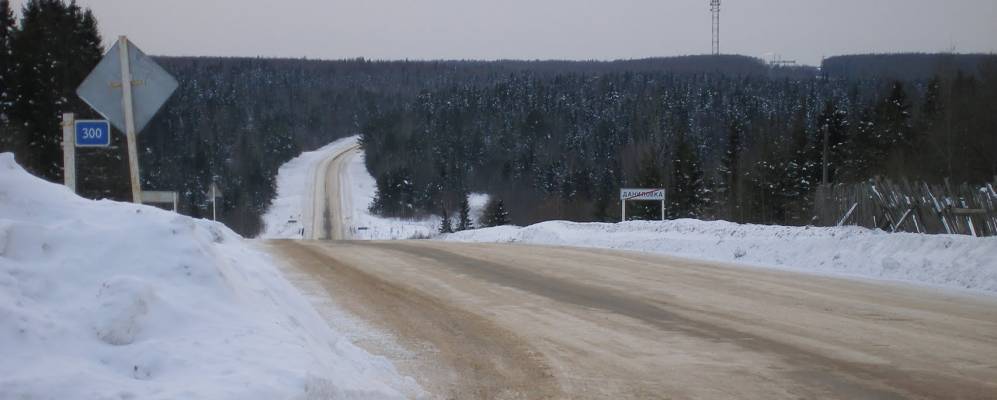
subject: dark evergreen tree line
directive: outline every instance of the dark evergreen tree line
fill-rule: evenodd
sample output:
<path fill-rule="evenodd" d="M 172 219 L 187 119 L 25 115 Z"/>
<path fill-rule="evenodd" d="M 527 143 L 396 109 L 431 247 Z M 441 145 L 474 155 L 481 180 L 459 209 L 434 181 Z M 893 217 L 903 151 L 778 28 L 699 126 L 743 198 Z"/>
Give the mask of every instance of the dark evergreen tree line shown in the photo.
<path fill-rule="evenodd" d="M 19 23 L 15 23 L 14 15 L 7 0 L 0 2 L 0 96 L 0 151 L 14 151 L 19 163 L 35 174 L 50 180 L 57 181 L 62 179 L 62 135 L 60 125 L 62 113 L 71 112 L 85 117 L 94 115 L 75 94 L 75 89 L 100 59 L 102 51 L 96 20 L 90 10 L 81 9 L 75 2 L 67 3 L 61 0 L 30 0 L 24 4 Z"/>
<path fill-rule="evenodd" d="M 952 75 L 960 72 L 964 74 L 976 74 L 980 64 L 997 62 L 997 54 L 913 53 L 898 53 L 894 54 L 872 54 L 836 56 L 825 59 L 822 63 L 821 71 L 828 76 L 837 78 L 860 79 L 882 79 L 925 80 L 937 75 Z"/>
<path fill-rule="evenodd" d="M 686 75 L 659 73 L 562 74 L 548 79 L 520 73 L 492 86 L 460 86 L 421 94 L 413 103 L 381 113 L 362 128 L 368 166 L 377 179 L 379 194 L 373 210 L 390 215 L 409 216 L 437 211 L 439 204 L 453 204 L 466 191 L 483 191 L 507 200 L 514 222 L 525 224 L 549 219 L 608 220 L 619 218 L 617 189 L 624 186 L 667 187 L 669 217 L 720 218 L 744 222 L 803 224 L 810 222 L 813 191 L 823 181 L 826 158 L 828 182 L 857 182 L 876 176 L 981 182 L 992 180 L 996 172 L 993 110 L 997 69 L 987 64 L 977 74 L 940 76 L 928 81 L 825 79 L 795 79 L 715 74 Z M 657 205 L 636 203 L 627 215 L 653 219 L 661 212 Z"/>

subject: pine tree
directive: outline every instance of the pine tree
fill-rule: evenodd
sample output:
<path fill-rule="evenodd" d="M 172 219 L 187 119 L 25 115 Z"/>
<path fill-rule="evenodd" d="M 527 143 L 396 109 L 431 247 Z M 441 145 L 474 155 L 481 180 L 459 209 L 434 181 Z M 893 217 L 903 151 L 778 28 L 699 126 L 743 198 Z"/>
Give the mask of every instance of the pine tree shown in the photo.
<path fill-rule="evenodd" d="M 482 219 L 482 225 L 486 227 L 492 227 L 508 225 L 510 223 L 509 214 L 506 210 L 502 199 L 491 199 L 485 209 Z"/>
<path fill-rule="evenodd" d="M 89 72 L 99 61 L 101 55 L 100 38 L 92 14 L 82 11 L 74 2 L 67 5 L 61 0 L 31 0 L 25 4 L 20 28 L 12 38 L 11 45 L 12 58 L 14 62 L 11 92 L 13 96 L 13 105 L 10 111 L 10 117 L 19 127 L 14 144 L 20 163 L 34 173 L 54 182 L 62 178 L 61 136 L 60 121 L 62 112 L 80 113 L 88 110 L 75 94 L 75 90 Z"/>
<path fill-rule="evenodd" d="M 669 192 L 669 214 L 674 218 L 696 218 L 702 215 L 702 207 L 707 201 L 706 196 L 706 189 L 704 185 L 704 175 L 698 154 L 693 146 L 684 134 L 680 134 L 676 140 L 676 149 L 673 157 L 671 190 Z"/>
<path fill-rule="evenodd" d="M 927 145 L 924 152 L 926 160 L 918 165 L 920 176 L 932 176 L 937 178 L 952 177 L 952 165 L 951 160 L 952 146 L 948 120 L 949 111 L 944 103 L 942 88 L 943 83 L 941 77 L 937 75 L 928 83 L 921 108 L 920 116 L 917 128 L 924 136 L 924 140 Z"/>
<path fill-rule="evenodd" d="M 911 126 L 911 119 L 910 106 L 907 99 L 907 95 L 901 82 L 894 82 L 889 95 L 885 100 L 880 103 L 877 109 L 877 119 L 881 122 L 879 134 L 885 145 L 909 145 L 913 143 L 914 139 L 914 132 Z"/>
<path fill-rule="evenodd" d="M 657 189 L 663 187 L 663 180 L 660 168 L 658 167 L 656 158 L 653 153 L 648 152 L 641 157 L 640 166 L 636 183 L 641 188 Z M 628 216 L 632 215 L 635 219 L 656 220 L 660 219 L 661 215 L 660 204 L 653 202 L 635 202 L 631 207 L 635 209 L 634 212 L 628 212 Z"/>
<path fill-rule="evenodd" d="M 903 175 L 906 171 L 906 160 L 909 156 L 909 151 L 913 146 L 915 138 L 911 120 L 910 106 L 908 102 L 906 93 L 901 82 L 894 82 L 889 95 L 876 106 L 875 113 L 875 138 L 876 159 L 874 165 L 877 165 L 876 172 L 881 173 L 891 172 L 896 175 Z"/>
<path fill-rule="evenodd" d="M 454 232 L 448 211 L 447 211 L 446 207 L 441 207 L 442 215 L 441 226 L 440 224 L 439 233 L 443 234 L 450 233 Z"/>
<path fill-rule="evenodd" d="M 468 197 L 465 193 L 462 197 L 460 205 L 459 219 L 457 229 L 459 231 L 474 229 L 474 225 L 470 218 L 470 213 Z"/>
<path fill-rule="evenodd" d="M 848 157 L 847 150 L 847 134 L 849 127 L 847 111 L 838 107 L 832 98 L 825 103 L 824 109 L 818 118 L 821 138 L 820 139 L 822 164 L 826 145 L 828 176 L 828 183 L 838 182 L 839 176 L 843 173 L 844 163 Z"/>
<path fill-rule="evenodd" d="M 743 134 L 743 128 L 740 123 L 735 122 L 728 128 L 728 136 L 725 150 L 722 157 L 719 172 L 719 182 L 717 193 L 721 200 L 726 202 L 726 216 L 728 220 L 736 222 L 742 221 L 740 202 L 738 190 L 739 177 L 739 161 L 743 150 L 741 142 Z"/>
<path fill-rule="evenodd" d="M 12 72 L 13 64 L 11 48 L 11 40 L 16 28 L 14 15 L 8 0 L 0 0 L 0 126 L 5 127 L 7 123 L 9 110 L 12 100 L 12 95 L 10 92 L 10 87 L 12 83 Z M 4 137 L 0 137 L 0 149 L 3 149 L 3 141 L 7 135 L 5 133 Z"/>
<path fill-rule="evenodd" d="M 882 144 L 876 137 L 875 130 L 876 126 L 873 111 L 869 109 L 863 109 L 855 125 L 850 127 L 846 149 L 847 156 L 844 161 L 839 181 L 861 181 L 869 178 L 877 167 L 883 156 L 880 150 Z"/>

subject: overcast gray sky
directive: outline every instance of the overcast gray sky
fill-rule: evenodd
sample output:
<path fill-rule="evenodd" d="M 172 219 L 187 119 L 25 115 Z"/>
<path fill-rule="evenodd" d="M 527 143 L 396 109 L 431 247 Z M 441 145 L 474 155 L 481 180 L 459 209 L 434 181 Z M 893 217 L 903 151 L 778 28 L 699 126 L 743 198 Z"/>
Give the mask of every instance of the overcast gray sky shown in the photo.
<path fill-rule="evenodd" d="M 174 55 L 269 56 L 332 59 L 362 57 L 377 59 L 612 59 L 709 53 L 710 49 L 710 17 L 708 0 L 344 0 L 77 0 L 96 12 L 106 43 L 124 33 L 149 54 Z M 721 51 L 767 58 L 776 55 L 816 65 L 823 56 L 854 53 L 916 51 L 997 52 L 997 0 L 723 0 Z M 12 0 L 18 7 L 25 0 Z"/>

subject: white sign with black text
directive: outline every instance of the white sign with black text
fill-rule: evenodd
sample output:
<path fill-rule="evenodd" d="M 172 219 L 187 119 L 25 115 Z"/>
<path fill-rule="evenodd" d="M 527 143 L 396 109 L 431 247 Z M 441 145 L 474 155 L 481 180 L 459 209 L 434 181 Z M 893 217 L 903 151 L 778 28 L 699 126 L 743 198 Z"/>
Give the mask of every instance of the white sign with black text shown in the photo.
<path fill-rule="evenodd" d="M 620 200 L 639 201 L 662 201 L 665 197 L 665 189 L 643 189 L 638 188 L 634 189 L 620 189 Z"/>
<path fill-rule="evenodd" d="M 657 201 L 661 202 L 661 219 L 665 220 L 665 189 L 659 188 L 625 188 L 620 190 L 621 212 L 621 218 L 624 223 L 626 220 L 626 201 Z"/>

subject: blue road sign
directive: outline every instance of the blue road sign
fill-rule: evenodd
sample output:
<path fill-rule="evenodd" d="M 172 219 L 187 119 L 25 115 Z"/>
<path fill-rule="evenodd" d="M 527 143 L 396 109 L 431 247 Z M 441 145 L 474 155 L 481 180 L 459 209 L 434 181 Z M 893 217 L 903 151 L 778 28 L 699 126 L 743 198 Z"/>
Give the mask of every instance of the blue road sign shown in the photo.
<path fill-rule="evenodd" d="M 105 120 L 76 120 L 75 125 L 76 145 L 79 147 L 106 147 L 110 145 L 110 136 L 111 132 L 109 122 Z"/>

